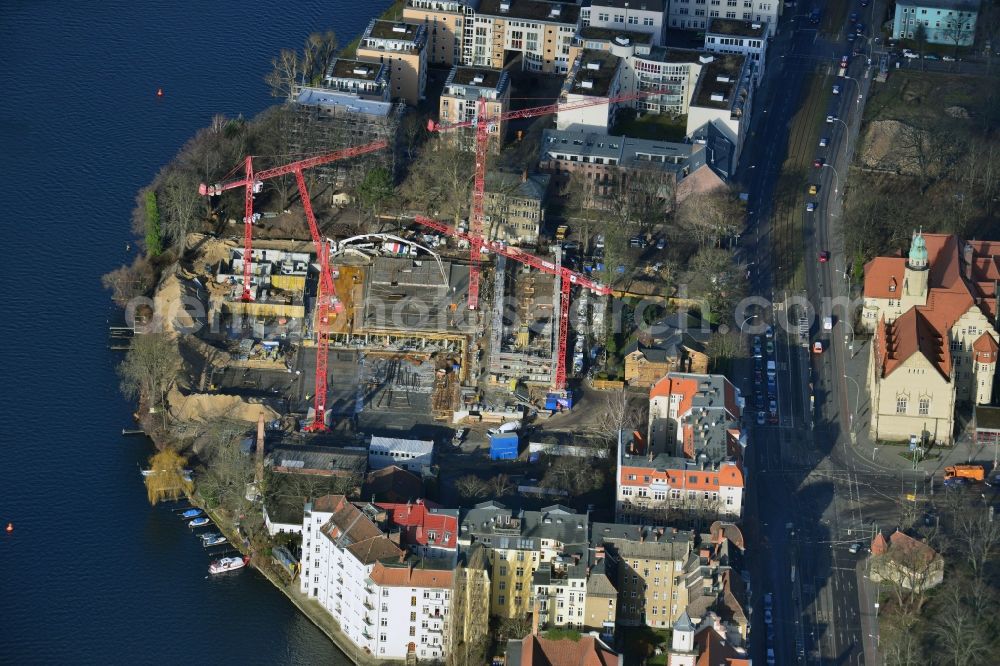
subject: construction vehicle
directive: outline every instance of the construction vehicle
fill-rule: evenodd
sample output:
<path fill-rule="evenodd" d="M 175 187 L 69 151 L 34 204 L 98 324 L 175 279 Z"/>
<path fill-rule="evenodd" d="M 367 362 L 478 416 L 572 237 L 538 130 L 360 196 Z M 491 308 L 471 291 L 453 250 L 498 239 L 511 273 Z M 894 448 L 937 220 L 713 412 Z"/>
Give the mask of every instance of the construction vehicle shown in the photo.
<path fill-rule="evenodd" d="M 955 465 L 945 467 L 945 472 L 944 476 L 945 480 L 959 478 L 963 478 L 972 481 L 983 481 L 985 477 L 985 471 L 983 465 Z"/>

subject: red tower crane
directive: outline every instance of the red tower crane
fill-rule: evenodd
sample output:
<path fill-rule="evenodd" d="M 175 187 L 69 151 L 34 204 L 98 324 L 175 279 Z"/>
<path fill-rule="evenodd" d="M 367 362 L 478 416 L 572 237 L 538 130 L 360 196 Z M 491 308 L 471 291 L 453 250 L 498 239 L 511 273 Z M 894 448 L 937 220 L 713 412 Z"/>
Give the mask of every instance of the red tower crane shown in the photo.
<path fill-rule="evenodd" d="M 474 182 L 470 220 L 470 232 L 467 239 L 470 244 L 470 255 L 472 262 L 470 269 L 469 284 L 468 307 L 473 310 L 478 307 L 480 277 L 478 263 L 485 239 L 483 233 L 485 176 L 489 129 L 490 125 L 506 120 L 534 117 L 605 104 L 611 105 L 617 103 L 669 92 L 669 88 L 662 88 L 606 98 L 591 98 L 562 104 L 558 103 L 508 112 L 491 117 L 487 116 L 487 101 L 482 98 L 478 101 L 476 119 L 450 124 L 439 124 L 432 120 L 428 120 L 428 130 L 438 132 L 448 131 L 471 127 L 476 127 L 476 148 Z"/>
<path fill-rule="evenodd" d="M 514 247 L 507 246 L 501 242 L 485 239 L 478 239 L 479 247 L 533 267 L 547 273 L 560 277 L 561 292 L 555 380 L 552 387 L 558 391 L 566 388 L 566 360 L 569 319 L 570 292 L 573 286 L 578 286 L 602 295 L 608 295 L 613 292 L 609 287 L 593 280 L 584 275 L 550 261 Z M 439 221 L 416 215 L 415 221 L 444 234 L 472 243 L 474 239 L 471 233 L 464 233 Z"/>
<path fill-rule="evenodd" d="M 242 179 L 210 186 L 203 184 L 199 187 L 200 194 L 211 196 L 241 186 L 246 188 L 244 243 L 244 289 L 242 300 L 251 301 L 250 276 L 252 236 L 253 194 L 260 191 L 263 180 L 289 174 L 294 174 L 312 240 L 317 253 L 320 266 L 317 295 L 316 318 L 315 326 L 317 337 L 314 406 L 314 420 L 306 429 L 310 431 L 326 431 L 325 415 L 328 386 L 328 357 L 330 312 L 340 313 L 344 307 L 337 297 L 329 262 L 330 250 L 329 245 L 321 239 L 303 174 L 304 169 L 377 151 L 388 146 L 388 142 L 383 140 L 365 145 L 341 150 L 254 173 L 250 155 L 246 159 L 246 176 Z"/>
<path fill-rule="evenodd" d="M 329 153 L 308 158 L 277 167 L 260 171 L 255 173 L 251 156 L 247 156 L 245 162 L 245 176 L 240 179 L 213 185 L 200 184 L 198 193 L 209 196 L 218 195 L 225 191 L 239 187 L 245 187 L 243 287 L 242 301 L 253 301 L 251 286 L 253 204 L 253 196 L 260 191 L 264 180 L 302 171 L 302 170 L 380 150 L 388 146 L 388 141 L 381 140 L 366 145 L 344 149 Z M 319 241 L 318 231 L 314 229 L 315 221 L 310 219 L 310 228 L 314 243 L 318 245 Z M 300 195 L 304 190 L 300 186 Z"/>

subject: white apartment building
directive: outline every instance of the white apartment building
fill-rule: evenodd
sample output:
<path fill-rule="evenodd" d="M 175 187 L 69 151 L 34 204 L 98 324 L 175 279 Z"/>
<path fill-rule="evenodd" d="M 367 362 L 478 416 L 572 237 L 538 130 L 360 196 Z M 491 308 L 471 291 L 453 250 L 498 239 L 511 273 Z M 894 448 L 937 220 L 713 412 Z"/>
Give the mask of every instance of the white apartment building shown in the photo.
<path fill-rule="evenodd" d="M 386 437 L 372 436 L 369 448 L 369 469 L 376 470 L 391 466 L 397 466 L 419 475 L 425 467 L 429 467 L 433 462 L 434 441 L 415 440 Z"/>
<path fill-rule="evenodd" d="M 666 13 L 666 0 L 591 0 L 589 7 L 585 6 L 581 8 L 581 25 L 612 30 L 625 31 L 650 35 L 652 45 L 661 46 L 663 42 Z"/>
<path fill-rule="evenodd" d="M 689 105 L 686 134 L 690 137 L 706 125 L 711 124 L 735 146 L 732 164 L 734 169 L 738 164 L 744 142 L 749 130 L 755 87 L 749 59 L 739 55 L 715 55 L 702 69 Z"/>
<path fill-rule="evenodd" d="M 570 65 L 570 48 L 579 23 L 580 7 L 574 4 L 533 0 L 481 0 L 472 21 L 471 52 L 463 50 L 463 64 L 501 69 L 512 53 L 522 55 L 521 68 L 528 71 L 566 73 Z"/>
<path fill-rule="evenodd" d="M 583 629 L 586 621 L 585 617 L 588 569 L 586 559 L 579 556 L 575 557 L 559 556 L 549 563 L 538 568 L 532 578 L 532 589 L 534 601 L 533 610 L 539 614 L 539 625 L 547 627 L 568 627 L 576 629 Z"/>
<path fill-rule="evenodd" d="M 388 565 L 378 562 L 374 566 L 365 584 L 369 604 L 364 606 L 369 613 L 377 636 L 377 657 L 388 659 L 404 659 L 411 650 L 419 660 L 439 660 L 445 657 L 453 574 L 453 570 L 421 568 L 413 565 Z"/>
<path fill-rule="evenodd" d="M 559 110 L 557 114 L 557 130 L 566 130 L 607 132 L 614 122 L 619 103 L 611 103 L 610 99 L 621 95 L 620 72 L 621 59 L 607 51 L 591 50 L 584 49 L 576 58 L 562 88 L 559 98 Z M 573 108 L 573 105 L 584 101 L 599 102 L 580 108 Z"/>
<path fill-rule="evenodd" d="M 941 44 L 956 46 L 969 46 L 973 44 L 980 5 L 980 0 L 897 0 L 893 24 L 893 39 L 915 39 L 917 25 L 924 24 L 928 43 Z"/>
<path fill-rule="evenodd" d="M 376 522 L 384 514 L 377 506 L 351 503 L 342 495 L 328 495 L 305 505 L 302 526 L 302 547 L 300 591 L 320 604 L 337 622 L 342 632 L 361 649 L 379 657 L 401 659 L 409 653 L 428 659 L 440 659 L 445 657 L 447 637 L 446 623 L 452 578 L 452 570 L 433 568 L 424 560 L 419 567 L 405 562 L 406 552 L 390 539 Z"/>
<path fill-rule="evenodd" d="M 759 84 L 765 69 L 765 60 L 768 41 L 766 24 L 747 21 L 724 19 L 712 19 L 705 36 L 705 49 L 711 53 L 741 55 L 750 61 L 751 71 L 755 85 Z"/>
<path fill-rule="evenodd" d="M 669 8 L 669 27 L 692 30 L 706 30 L 712 18 L 734 19 L 766 24 L 769 37 L 774 35 L 783 6 L 782 0 L 671 0 Z"/>

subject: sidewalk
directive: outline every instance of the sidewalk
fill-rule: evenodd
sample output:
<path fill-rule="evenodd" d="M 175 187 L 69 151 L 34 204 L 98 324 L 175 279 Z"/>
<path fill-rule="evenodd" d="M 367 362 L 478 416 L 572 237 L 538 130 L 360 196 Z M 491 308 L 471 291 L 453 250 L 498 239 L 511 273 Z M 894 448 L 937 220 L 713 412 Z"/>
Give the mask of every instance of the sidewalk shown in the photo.
<path fill-rule="evenodd" d="M 861 391 L 857 401 L 858 414 L 854 422 L 855 440 L 851 447 L 852 452 L 866 464 L 887 471 L 907 471 L 929 475 L 941 475 L 945 466 L 974 462 L 991 463 L 994 453 L 983 445 L 976 444 L 970 428 L 961 433 L 952 447 L 934 447 L 930 455 L 940 455 L 935 459 L 928 459 L 917 463 L 915 470 L 912 462 L 901 455 L 907 451 L 907 444 L 874 446 L 869 434 L 871 407 L 866 387 L 869 358 L 869 340 L 856 340 L 854 358 L 847 360 L 847 372 L 849 377 L 856 381 Z M 853 410 L 855 403 L 855 385 L 848 381 L 849 407 Z"/>

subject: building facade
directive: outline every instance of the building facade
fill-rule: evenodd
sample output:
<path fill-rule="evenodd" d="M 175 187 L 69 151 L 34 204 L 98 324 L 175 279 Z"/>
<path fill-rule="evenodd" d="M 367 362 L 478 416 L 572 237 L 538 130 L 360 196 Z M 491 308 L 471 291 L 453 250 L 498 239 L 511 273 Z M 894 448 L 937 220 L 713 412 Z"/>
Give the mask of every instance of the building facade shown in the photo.
<path fill-rule="evenodd" d="M 476 121 L 485 103 L 486 118 L 500 119 L 510 108 L 510 84 L 508 72 L 501 70 L 456 66 L 450 72 L 439 101 L 439 119 L 442 124 L 453 124 Z M 448 131 L 445 136 L 467 150 L 475 150 L 475 128 L 471 127 L 465 130 Z M 497 120 L 489 124 L 488 131 L 491 141 L 491 149 L 499 151 L 506 129 L 506 120 Z"/>
<path fill-rule="evenodd" d="M 368 456 L 369 469 L 377 470 L 392 466 L 397 466 L 414 473 L 418 474 L 433 464 L 434 444 L 433 440 L 413 440 L 388 437 L 372 436 L 369 447 Z"/>
<path fill-rule="evenodd" d="M 666 19 L 666 0 L 592 0 L 581 9 L 581 25 L 615 31 L 625 31 L 650 35 L 650 42 L 657 47 L 663 44 L 664 30 Z"/>
<path fill-rule="evenodd" d="M 549 73 L 566 73 L 570 65 L 570 48 L 578 27 L 580 7 L 574 4 L 533 0 L 481 0 L 473 19 L 471 54 L 463 53 L 463 64 L 501 69 L 511 57 L 520 56 L 522 70 Z"/>
<path fill-rule="evenodd" d="M 388 70 L 391 98 L 403 100 L 410 105 L 416 105 L 420 100 L 424 99 L 427 73 L 427 29 L 422 23 L 414 24 L 373 19 L 366 29 L 356 50 L 356 58 L 361 61 L 385 65 Z"/>
<path fill-rule="evenodd" d="M 449 65 L 463 63 L 463 45 L 467 33 L 471 35 L 472 17 L 478 4 L 475 0 L 407 0 L 403 9 L 403 20 L 411 24 L 424 24 L 428 36 L 427 53 L 427 63 L 438 65 Z"/>
<path fill-rule="evenodd" d="M 567 130 L 605 132 L 614 124 L 620 103 L 609 101 L 621 95 L 620 70 L 621 59 L 607 51 L 590 50 L 584 49 L 574 60 L 560 93 L 556 121 L 556 130 Z M 579 106 L 583 102 L 587 106 Z"/>
<path fill-rule="evenodd" d="M 980 0 L 897 0 L 893 22 L 892 39 L 915 39 L 918 25 L 924 25 L 927 43 L 957 46 L 971 46 L 974 41 L 980 4 Z"/>
<path fill-rule="evenodd" d="M 741 55 L 749 60 L 754 84 L 758 86 L 764 74 L 769 31 L 766 24 L 754 22 L 729 19 L 712 19 L 705 35 L 705 49 L 710 52 L 720 54 Z"/>
<path fill-rule="evenodd" d="M 734 19 L 766 24 L 768 28 L 768 36 L 774 35 L 783 6 L 782 0 L 671 0 L 669 8 L 669 27 L 691 30 L 707 30 L 710 21 L 715 18 Z"/>
<path fill-rule="evenodd" d="M 497 171 L 487 172 L 484 195 L 484 217 L 488 237 L 514 245 L 533 245 L 537 243 L 540 232 L 545 220 L 545 212 L 551 175 L 547 174 L 514 174 Z"/>

